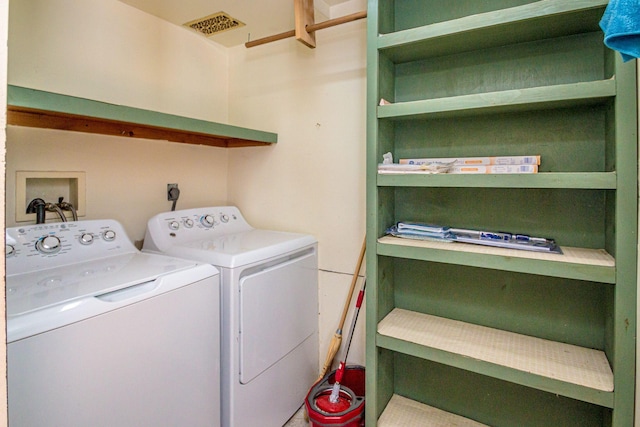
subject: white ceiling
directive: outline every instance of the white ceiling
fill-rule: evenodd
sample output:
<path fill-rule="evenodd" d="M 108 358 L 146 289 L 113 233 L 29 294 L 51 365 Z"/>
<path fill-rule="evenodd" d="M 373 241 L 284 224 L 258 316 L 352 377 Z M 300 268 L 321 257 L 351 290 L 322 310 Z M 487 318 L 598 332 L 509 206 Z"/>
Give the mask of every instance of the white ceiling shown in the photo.
<path fill-rule="evenodd" d="M 172 23 L 181 26 L 188 22 L 200 19 L 219 12 L 224 12 L 247 25 L 232 29 L 207 38 L 229 48 L 249 41 L 289 31 L 294 29 L 294 0 L 147 0 L 119 0 L 122 2 Z M 314 0 L 316 23 L 337 16 L 332 16 L 332 9 L 341 9 L 344 4 L 352 2 L 363 3 L 356 0 Z M 360 10 L 351 10 L 347 13 L 353 13 Z"/>

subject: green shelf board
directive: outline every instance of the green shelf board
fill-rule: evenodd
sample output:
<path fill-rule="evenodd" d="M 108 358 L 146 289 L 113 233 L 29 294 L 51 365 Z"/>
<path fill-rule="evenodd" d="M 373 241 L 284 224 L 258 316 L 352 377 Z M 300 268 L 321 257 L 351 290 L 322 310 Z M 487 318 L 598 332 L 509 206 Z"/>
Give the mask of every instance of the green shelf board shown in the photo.
<path fill-rule="evenodd" d="M 559 37 L 589 32 L 600 31 L 597 24 L 608 2 L 604 0 L 543 0 L 521 6 L 473 15 L 449 21 L 379 35 L 377 45 L 379 52 L 395 63 L 401 63 L 449 54 L 482 49 L 509 44 L 521 43 L 555 37 Z"/>
<path fill-rule="evenodd" d="M 562 248 L 565 254 L 542 254 L 535 252 L 520 250 L 497 248 L 461 243 L 446 243 L 401 239 L 388 236 L 379 239 L 377 245 L 377 255 L 483 268 L 515 272 L 612 284 L 616 283 L 616 273 L 615 262 L 605 251 L 576 248 Z"/>
<path fill-rule="evenodd" d="M 378 106 L 378 119 L 430 119 L 449 117 L 459 117 L 482 114 L 490 114 L 564 108 L 573 106 L 598 104 L 613 98 L 616 94 L 616 83 L 614 78 L 605 80 L 557 85 L 474 94 L 434 99 L 405 102 Z"/>
<path fill-rule="evenodd" d="M 541 172 L 534 174 L 377 174 L 377 183 L 378 187 L 453 187 L 468 188 L 472 187 L 479 188 L 547 188 L 594 189 L 601 190 L 616 189 L 616 172 L 595 172 L 563 173 Z"/>
<path fill-rule="evenodd" d="M 273 133 L 153 111 L 108 103 L 17 86 L 9 85 L 7 91 L 9 124 L 53 128 L 96 133 L 117 134 L 124 136 L 158 139 L 166 139 L 172 141 L 219 146 L 242 146 L 269 145 L 277 142 L 277 134 Z"/>
<path fill-rule="evenodd" d="M 431 361 L 522 385 L 610 408 L 614 408 L 614 393 L 602 391 L 578 385 L 536 375 L 510 368 L 448 352 L 376 333 L 376 346 L 381 348 Z"/>

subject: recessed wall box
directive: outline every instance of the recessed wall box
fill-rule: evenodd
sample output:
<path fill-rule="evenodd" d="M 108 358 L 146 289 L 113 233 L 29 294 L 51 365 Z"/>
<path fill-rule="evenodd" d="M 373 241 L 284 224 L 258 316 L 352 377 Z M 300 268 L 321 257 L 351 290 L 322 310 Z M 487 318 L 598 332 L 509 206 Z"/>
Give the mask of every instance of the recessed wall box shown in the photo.
<path fill-rule="evenodd" d="M 63 197 L 63 201 L 71 204 L 75 207 L 78 217 L 85 216 L 86 208 L 85 204 L 86 196 L 86 172 L 69 171 L 16 171 L 16 222 L 36 221 L 36 213 L 26 213 L 27 207 L 33 199 L 40 198 L 47 203 L 58 203 L 60 197 Z M 59 222 L 60 218 L 56 212 L 47 212 L 46 217 L 47 222 Z M 64 214 L 68 221 L 73 219 L 72 211 L 64 210 Z"/>

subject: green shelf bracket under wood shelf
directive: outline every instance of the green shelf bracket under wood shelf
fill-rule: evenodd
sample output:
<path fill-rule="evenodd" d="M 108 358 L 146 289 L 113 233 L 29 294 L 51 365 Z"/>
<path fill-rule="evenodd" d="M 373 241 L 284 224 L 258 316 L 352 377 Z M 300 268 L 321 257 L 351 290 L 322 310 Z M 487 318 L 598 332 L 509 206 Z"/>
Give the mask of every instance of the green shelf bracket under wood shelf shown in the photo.
<path fill-rule="evenodd" d="M 25 126 L 138 138 L 152 139 L 225 148 L 271 145 L 277 142 L 277 134 L 235 126 L 125 106 L 16 86 L 9 85 L 7 89 L 7 121 L 9 125 Z"/>

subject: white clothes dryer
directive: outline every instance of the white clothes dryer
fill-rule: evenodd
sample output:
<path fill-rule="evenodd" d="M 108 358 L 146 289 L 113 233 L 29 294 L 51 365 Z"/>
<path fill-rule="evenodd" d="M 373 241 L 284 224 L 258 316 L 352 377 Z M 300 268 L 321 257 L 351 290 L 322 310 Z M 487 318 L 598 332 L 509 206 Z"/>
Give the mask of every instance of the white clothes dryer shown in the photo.
<path fill-rule="evenodd" d="M 317 240 L 310 235 L 257 229 L 250 226 L 235 206 L 192 209 L 162 213 L 149 220 L 143 250 L 211 263 L 221 272 L 222 308 L 222 367 L 222 425 L 229 427 L 281 427 L 303 404 L 306 394 L 318 376 L 318 279 Z"/>
<path fill-rule="evenodd" d="M 13 427 L 63 426 L 68 427 L 105 426 L 196 426 L 207 427 L 220 425 L 220 400 L 219 273 L 214 267 L 173 257 L 142 253 L 135 248 L 118 222 L 111 220 L 84 221 L 21 226 L 6 229 L 6 280 L 9 425 Z"/>

